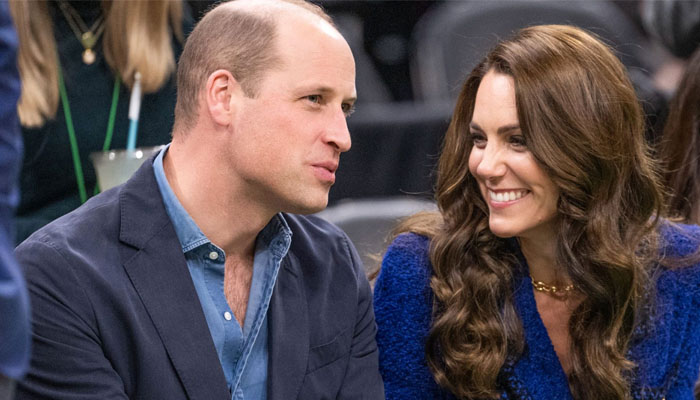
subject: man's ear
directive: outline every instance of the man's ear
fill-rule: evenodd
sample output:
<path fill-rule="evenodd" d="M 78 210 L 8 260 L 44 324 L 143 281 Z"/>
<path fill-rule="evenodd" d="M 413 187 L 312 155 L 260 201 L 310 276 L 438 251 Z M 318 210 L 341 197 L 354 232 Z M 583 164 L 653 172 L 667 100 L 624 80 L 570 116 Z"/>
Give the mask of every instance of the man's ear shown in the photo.
<path fill-rule="evenodd" d="M 221 69 L 215 71 L 210 75 L 206 82 L 205 95 L 206 105 L 208 112 L 214 123 L 224 126 L 230 125 L 235 111 L 233 106 L 235 97 L 240 94 L 242 90 L 241 86 L 229 71 Z"/>

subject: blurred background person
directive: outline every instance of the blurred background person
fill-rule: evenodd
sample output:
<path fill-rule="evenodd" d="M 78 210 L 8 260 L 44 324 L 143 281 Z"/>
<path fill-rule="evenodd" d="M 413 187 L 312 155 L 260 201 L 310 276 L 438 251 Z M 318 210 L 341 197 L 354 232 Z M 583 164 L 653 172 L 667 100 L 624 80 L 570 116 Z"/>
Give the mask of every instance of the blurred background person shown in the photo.
<path fill-rule="evenodd" d="M 645 30 L 655 43 L 660 44 L 672 57 L 664 57 L 654 74 L 654 84 L 668 99 L 672 97 L 677 87 L 688 59 L 700 43 L 700 1 L 694 0 L 640 0 L 638 4 L 639 18 Z"/>
<path fill-rule="evenodd" d="M 675 216 L 688 223 L 700 224 L 700 47 L 690 59 L 671 104 L 664 128 L 658 156 L 664 167 L 664 181 L 670 192 L 669 205 L 671 215 Z"/>
<path fill-rule="evenodd" d="M 19 37 L 19 70 L 22 83 L 22 93 L 18 108 L 25 148 L 25 156 L 20 178 L 21 199 L 17 212 L 17 243 L 45 224 L 77 207 L 98 191 L 94 170 L 89 157 L 92 152 L 125 147 L 128 125 L 129 92 L 134 82 L 135 72 L 140 72 L 144 96 L 140 111 L 138 147 L 169 143 L 175 103 L 174 69 L 186 34 L 193 26 L 188 9 L 178 0 L 93 1 L 45 0 L 30 1 L 12 0 L 10 6 Z"/>
<path fill-rule="evenodd" d="M 20 85 L 17 67 L 17 39 L 10 15 L 7 2 L 0 2 L 0 400 L 9 400 L 13 398 L 14 381 L 21 378 L 28 368 L 30 344 L 29 325 L 29 303 L 24 280 L 13 254 L 13 214 L 19 198 L 17 181 L 22 155 L 22 141 L 16 110 L 17 103 L 20 93 Z"/>
<path fill-rule="evenodd" d="M 483 398 L 520 399 L 642 399 L 647 398 L 690 399 L 700 364 L 700 321 L 695 317 L 700 301 L 700 228 L 673 224 L 665 219 L 664 195 L 644 135 L 644 115 L 625 68 L 608 47 L 583 30 L 566 25 L 528 27 L 491 50 L 463 84 L 439 160 L 436 196 L 440 214 L 420 215 L 402 226 L 409 233 L 397 237 L 386 253 L 374 291 L 381 369 L 388 399 Z"/>

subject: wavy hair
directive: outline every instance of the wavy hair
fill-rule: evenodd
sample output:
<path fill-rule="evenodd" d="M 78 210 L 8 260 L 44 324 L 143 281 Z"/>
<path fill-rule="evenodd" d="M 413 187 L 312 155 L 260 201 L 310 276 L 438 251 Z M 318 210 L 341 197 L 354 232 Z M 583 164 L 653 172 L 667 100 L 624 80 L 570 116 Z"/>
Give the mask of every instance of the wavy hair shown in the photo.
<path fill-rule="evenodd" d="M 128 87 L 133 86 L 135 70 L 142 74 L 142 86 L 144 93 L 156 92 L 168 79 L 175 69 L 175 57 L 172 47 L 172 35 L 183 41 L 182 23 L 183 15 L 182 2 L 178 0 L 160 0 L 114 1 L 102 0 L 101 5 L 106 16 L 105 29 L 102 45 L 106 62 Z M 10 9 L 17 30 L 19 42 L 18 64 L 22 85 L 22 93 L 18 106 L 18 112 L 21 124 L 27 127 L 38 127 L 56 115 L 59 100 L 57 47 L 47 0 L 10 0 Z"/>
<path fill-rule="evenodd" d="M 557 261 L 585 298 L 572 313 L 569 323 L 572 365 L 569 381 L 574 398 L 629 398 L 631 389 L 625 378 L 635 365 L 624 356 L 634 327 L 639 320 L 651 281 L 648 267 L 657 247 L 656 227 L 663 212 L 663 198 L 656 169 L 644 140 L 644 117 L 633 88 L 622 64 L 605 44 L 587 32 L 571 26 L 547 25 L 526 28 L 496 46 L 471 73 L 461 89 L 439 160 L 436 197 L 442 219 L 421 218 L 433 227 L 417 228 L 431 236 L 430 258 L 435 272 L 430 282 L 435 301 L 433 323 L 426 344 L 427 361 L 437 382 L 460 398 L 498 398 L 498 375 L 507 362 L 519 356 L 524 348 L 523 328 L 513 304 L 512 281 L 516 255 L 505 239 L 499 238 L 489 231 L 488 208 L 467 165 L 472 145 L 468 130 L 480 81 L 491 70 L 513 77 L 518 119 L 529 148 L 537 162 L 559 189 L 556 255 Z"/>
<path fill-rule="evenodd" d="M 668 117 L 664 129 L 659 151 L 659 156 L 664 168 L 664 182 L 671 193 L 668 200 L 670 212 L 673 216 L 678 217 L 690 223 L 700 224 L 700 47 L 693 55 L 688 64 L 675 96 L 671 103 Z"/>

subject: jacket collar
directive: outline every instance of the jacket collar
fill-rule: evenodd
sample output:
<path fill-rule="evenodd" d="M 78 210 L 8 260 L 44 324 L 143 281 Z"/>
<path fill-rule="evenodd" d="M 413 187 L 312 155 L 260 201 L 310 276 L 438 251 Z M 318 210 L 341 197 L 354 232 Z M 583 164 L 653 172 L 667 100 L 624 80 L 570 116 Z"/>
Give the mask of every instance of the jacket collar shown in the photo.
<path fill-rule="evenodd" d="M 162 198 L 155 179 L 151 157 L 120 190 L 119 203 L 121 216 L 120 241 L 125 245 L 119 247 L 124 267 L 153 322 L 187 394 L 190 399 L 231 399 L 220 363 L 178 239 L 163 204 Z"/>

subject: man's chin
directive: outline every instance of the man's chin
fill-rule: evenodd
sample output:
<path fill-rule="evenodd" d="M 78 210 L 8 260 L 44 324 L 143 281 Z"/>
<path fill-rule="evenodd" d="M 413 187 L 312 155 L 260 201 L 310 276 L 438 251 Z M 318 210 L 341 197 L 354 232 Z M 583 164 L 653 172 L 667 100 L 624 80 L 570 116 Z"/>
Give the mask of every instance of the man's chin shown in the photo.
<path fill-rule="evenodd" d="M 294 214 L 307 215 L 316 213 L 324 210 L 328 205 L 328 198 L 327 194 L 324 198 L 313 201 L 310 199 L 305 199 L 308 201 L 298 202 L 292 205 L 283 211 Z"/>

